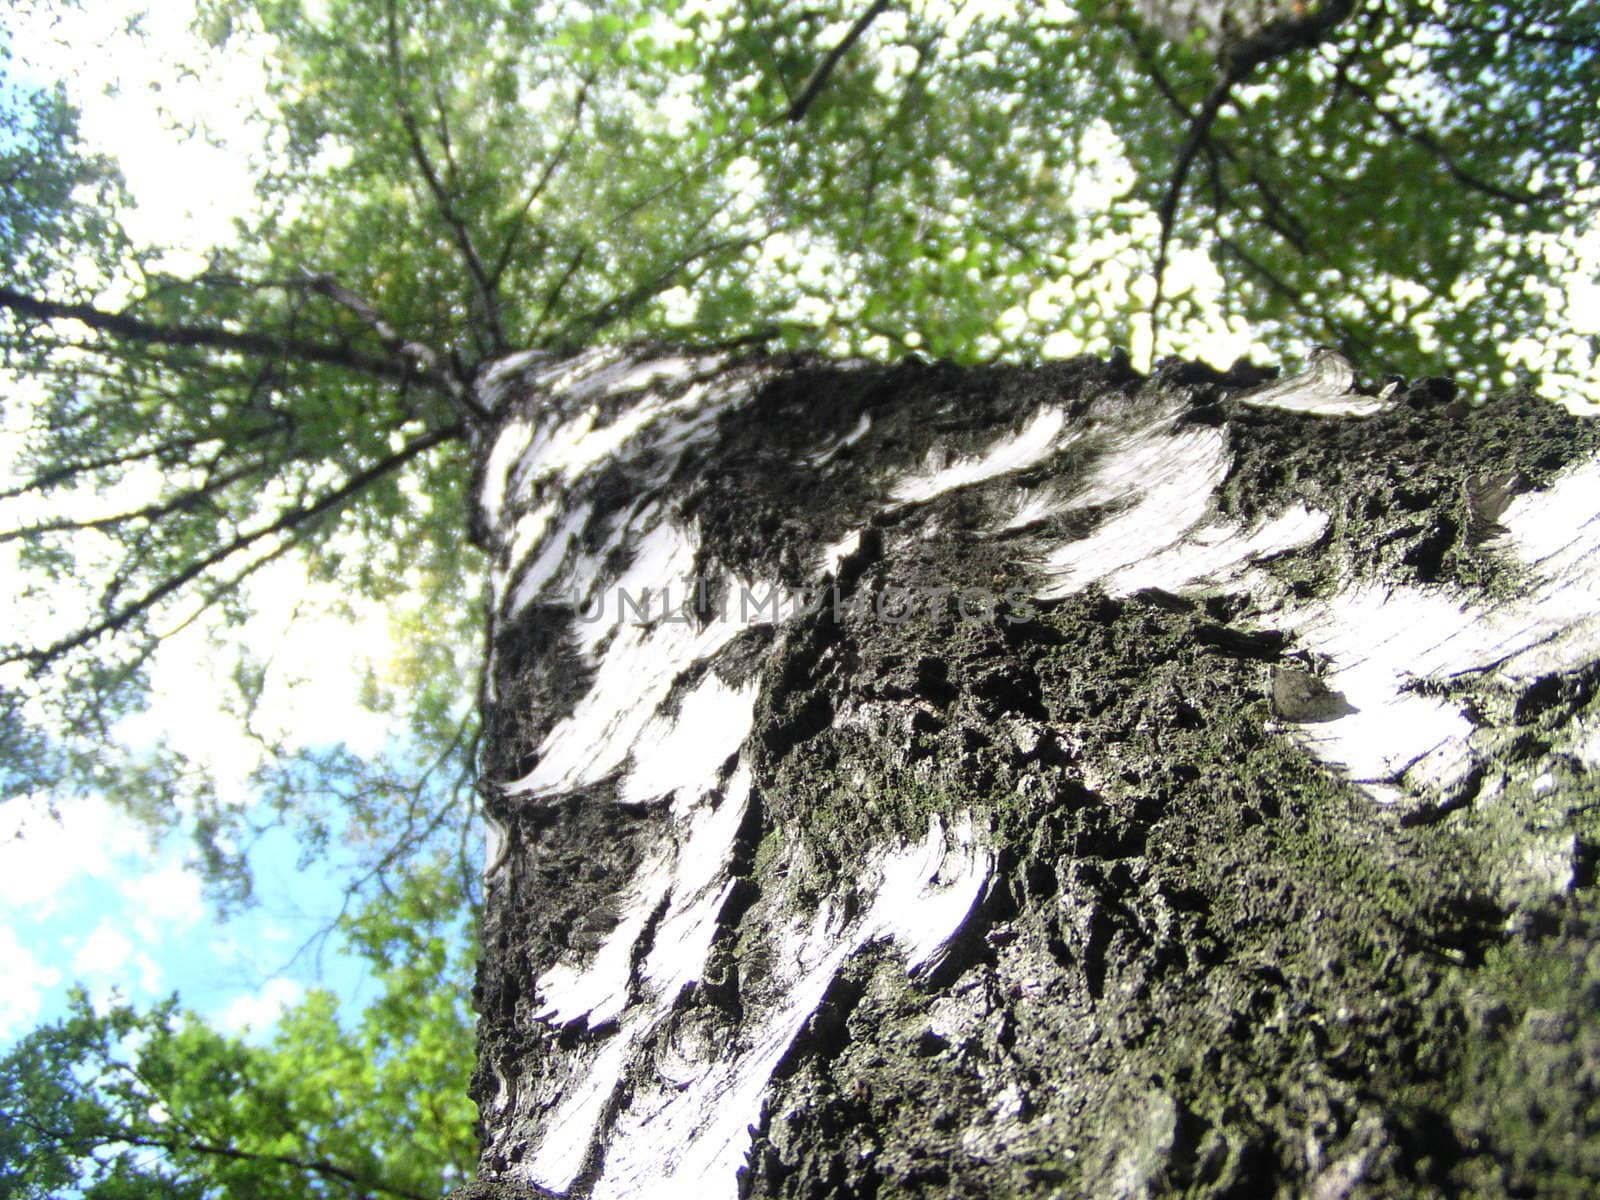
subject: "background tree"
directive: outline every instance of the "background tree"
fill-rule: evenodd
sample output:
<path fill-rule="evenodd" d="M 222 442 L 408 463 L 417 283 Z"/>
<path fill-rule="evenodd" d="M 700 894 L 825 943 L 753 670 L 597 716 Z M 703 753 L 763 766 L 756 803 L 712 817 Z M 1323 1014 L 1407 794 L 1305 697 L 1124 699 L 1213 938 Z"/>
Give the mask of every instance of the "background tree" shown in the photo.
<path fill-rule="evenodd" d="M 470 973 L 475 911 L 452 872 L 414 867 L 396 893 L 349 916 L 342 928 L 372 968 L 378 994 L 352 1024 L 341 1017 L 339 996 L 316 990 L 280 1018 L 269 1040 L 259 1043 L 219 1034 L 173 1000 L 143 1013 L 123 1004 L 97 1008 L 79 991 L 68 1015 L 25 1036 L 0 1062 L 0 1194 L 9 1198 L 77 1194 L 95 1198 L 140 1195 L 271 1197 L 290 1196 L 434 1198 L 469 1175 L 477 1154 L 466 1087 L 472 1054 L 469 996 L 461 981 Z"/>

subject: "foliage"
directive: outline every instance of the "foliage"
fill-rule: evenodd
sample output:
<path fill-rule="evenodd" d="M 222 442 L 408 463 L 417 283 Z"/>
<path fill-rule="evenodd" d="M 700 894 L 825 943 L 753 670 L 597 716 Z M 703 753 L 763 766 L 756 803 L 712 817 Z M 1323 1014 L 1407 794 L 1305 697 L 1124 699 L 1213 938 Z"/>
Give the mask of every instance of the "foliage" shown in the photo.
<path fill-rule="evenodd" d="M 82 288 L 103 277 L 126 248 L 114 218 L 117 206 L 126 199 L 114 163 L 84 150 L 77 137 L 77 115 L 61 84 L 49 89 L 28 89 L 15 83 L 9 74 L 10 47 L 0 40 L 0 266 L 13 286 L 35 288 L 52 285 Z M 61 249 L 69 248 L 82 260 L 77 266 L 80 279 L 59 274 Z"/>
<path fill-rule="evenodd" d="M 433 1198 L 465 1177 L 475 1159 L 471 1106 L 464 1096 L 472 1061 L 469 1012 L 461 979 L 470 969 L 472 911 L 447 870 L 414 868 L 401 889 L 343 922 L 343 932 L 372 967 L 379 994 L 351 1023 L 342 1019 L 336 996 L 316 990 L 284 1015 L 264 1043 L 222 1034 L 171 1000 L 142 1013 L 118 1002 L 98 1008 L 79 990 L 66 1017 L 29 1033 L 0 1063 L 0 1196 L 18 1199 L 76 1193 L 95 1200 L 142 1196 L 254 1198 L 376 1196 Z"/>
<path fill-rule="evenodd" d="M 1467 368 L 1491 367 L 1500 341 L 1541 325 L 1541 284 L 1561 269 L 1531 235 L 1567 229 L 1594 209 L 1595 10 L 1567 5 L 1326 4 L 1346 18 L 1256 51 L 1252 71 L 1153 33 L 1110 5 L 1034 4 L 1013 12 L 928 3 L 883 12 L 797 122 L 788 119 L 808 76 L 856 13 L 852 5 L 613 3 L 592 6 L 399 4 L 399 0 L 340 0 L 315 22 L 294 2 L 260 10 L 282 51 L 279 103 L 294 139 L 294 188 L 335 160 L 327 202 L 296 229 L 296 246 L 369 243 L 385 251 L 353 285 L 401 311 L 427 297 L 435 312 L 407 316 L 451 344 L 569 347 L 600 335 L 729 338 L 781 326 L 789 340 L 858 352 L 878 340 L 961 359 L 1024 350 L 1064 325 L 1087 348 L 1129 342 L 1150 317 L 1151 278 L 1163 253 L 1155 221 L 1175 189 L 1170 248 L 1207 254 L 1226 280 L 1221 307 L 1263 331 L 1338 343 L 1374 368 L 1419 371 L 1442 344 Z M 1170 290 L 1158 350 L 1181 346 L 1203 318 L 1198 299 Z M 436 246 L 442 267 L 414 287 L 415 251 Z M 374 179 L 410 179 L 409 188 L 373 189 Z"/>

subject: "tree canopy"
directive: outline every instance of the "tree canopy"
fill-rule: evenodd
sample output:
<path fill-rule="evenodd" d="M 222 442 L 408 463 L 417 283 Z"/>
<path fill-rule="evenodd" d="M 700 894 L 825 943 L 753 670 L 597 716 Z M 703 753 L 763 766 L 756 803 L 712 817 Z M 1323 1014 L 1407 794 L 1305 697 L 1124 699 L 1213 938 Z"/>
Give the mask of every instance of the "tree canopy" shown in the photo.
<path fill-rule="evenodd" d="M 651 339 L 974 360 L 1134 348 L 1144 358 L 1208 347 L 1339 345 L 1371 376 L 1446 370 L 1493 385 L 1548 358 L 1581 378 L 1593 362 L 1593 333 L 1562 302 L 1574 273 L 1591 270 L 1600 123 L 1600 5 L 1356 0 L 1246 8 L 1174 3 L 696 0 L 553 3 L 524 0 L 204 0 L 198 22 L 212 53 L 265 53 L 271 83 L 254 116 L 266 145 L 255 210 L 200 269 L 183 271 L 124 231 L 116 165 L 81 146 L 65 89 L 0 90 L 0 341 L 20 435 L 0 498 L 22 616 L 0 640 L 0 775 L 9 793 L 95 787 L 163 819 L 191 813 L 216 881 L 246 894 L 234 833 L 252 821 L 170 747 L 115 748 L 117 720 L 141 705 L 161 642 L 202 615 L 224 631 L 247 618 L 250 578 L 289 557 L 361 601 L 394 603 L 413 658 L 373 699 L 403 729 L 378 763 L 334 747 L 264 755 L 258 793 L 315 839 L 356 831 L 377 870 L 420 845 L 444 862 L 471 802 L 479 553 L 470 545 L 467 500 L 476 435 L 493 420 L 471 385 L 485 364 L 512 349 L 569 351 L 599 342 Z M 271 648 L 229 645 L 242 720 L 259 693 Z M 156 1040 L 189 1036 L 155 1013 L 129 1022 Z"/>

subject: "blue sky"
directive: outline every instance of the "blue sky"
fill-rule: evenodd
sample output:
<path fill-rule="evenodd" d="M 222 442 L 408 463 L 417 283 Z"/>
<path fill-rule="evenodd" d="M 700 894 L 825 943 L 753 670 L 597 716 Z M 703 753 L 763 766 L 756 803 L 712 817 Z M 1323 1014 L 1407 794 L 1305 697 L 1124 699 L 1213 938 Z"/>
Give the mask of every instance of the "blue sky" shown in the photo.
<path fill-rule="evenodd" d="M 250 850 L 257 901 L 225 922 L 206 904 L 198 876 L 185 864 L 193 849 L 182 834 L 154 844 L 133 819 L 100 796 L 47 799 L 32 795 L 0 805 L 0 1044 L 61 1013 L 70 984 L 81 981 L 98 999 L 119 996 L 142 1007 L 178 991 L 183 1003 L 227 1029 L 262 1029 L 310 986 L 325 986 L 358 1005 L 371 989 L 363 964 L 342 954 L 335 939 L 304 948 L 339 912 L 343 881 L 337 860 L 301 871 L 294 841 L 283 831 L 262 837 Z M 125 221 L 136 241 L 170 248 L 168 269 L 198 268 L 203 250 L 226 239 L 251 202 L 252 159 L 264 151 L 242 116 L 261 96 L 260 45 L 244 37 L 191 73 L 178 67 L 205 58 L 188 32 L 194 5 L 177 1 L 143 14 L 144 40 L 127 37 L 128 23 L 144 6 L 122 0 L 100 0 L 79 10 L 24 3 L 8 13 L 11 59 L 5 70 L 18 84 L 64 81 L 82 112 L 81 129 L 90 147 L 118 158 L 136 205 Z M 364 671 L 381 667 L 392 645 L 383 612 L 341 618 L 331 589 L 317 590 L 292 563 L 253 584 L 257 617 L 241 635 L 246 645 L 273 646 L 273 676 L 256 719 L 294 748 L 315 747 L 335 731 L 358 753 L 380 753 L 388 732 L 383 721 L 357 706 Z M 153 669 L 153 704 L 116 732 L 132 746 L 167 738 L 205 764 L 234 803 L 249 804 L 247 780 L 258 748 L 221 709 L 225 680 L 203 623 L 168 641 Z M 10 442 L 27 415 L 27 390 L 7 379 L 7 402 L 0 410 L 0 481 L 9 477 Z M 0 555 L 0 609 L 20 624 L 32 615 L 3 585 L 18 578 L 11 544 Z M 30 518 L 12 505 L 7 525 Z M 187 136 L 185 125 L 209 136 Z"/>
<path fill-rule="evenodd" d="M 0 1040 L 7 1042 L 63 1012 L 69 984 L 80 981 L 98 1001 L 117 996 L 142 1008 L 177 991 L 185 1004 L 227 1030 L 266 1029 L 282 1005 L 299 999 L 310 986 L 330 987 L 349 1004 L 365 1000 L 372 988 L 362 963 L 341 953 L 335 939 L 317 952 L 302 947 L 338 913 L 342 880 L 335 868 L 298 869 L 298 849 L 287 834 L 278 831 L 261 839 L 250 856 L 257 884 L 258 902 L 232 920 L 220 921 L 203 901 L 198 876 L 184 864 L 189 847 L 180 835 L 156 845 L 122 813 L 97 797 L 64 802 L 55 818 L 36 799 L 24 797 L 0 809 L 0 895 L 7 917 L 0 925 Z"/>

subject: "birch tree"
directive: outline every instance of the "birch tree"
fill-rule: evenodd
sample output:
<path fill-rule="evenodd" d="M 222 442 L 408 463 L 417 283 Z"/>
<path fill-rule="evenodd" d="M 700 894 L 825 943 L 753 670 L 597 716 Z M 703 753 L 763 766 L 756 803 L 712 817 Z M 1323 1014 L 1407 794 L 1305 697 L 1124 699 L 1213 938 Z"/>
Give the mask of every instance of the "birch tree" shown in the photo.
<path fill-rule="evenodd" d="M 82 584 L 81 601 L 14 633 L 3 654 L 10 787 L 111 787 L 157 813 L 199 806 L 217 879 L 241 879 L 218 834 L 240 819 L 172 759 L 120 761 L 104 742 L 173 620 L 206 608 L 237 618 L 241 583 L 287 554 L 375 601 L 420 586 L 452 633 L 485 618 L 472 599 L 486 576 L 489 635 L 481 727 L 450 718 L 469 656 L 450 635 L 419 653 L 412 777 L 335 755 L 275 764 L 260 783 L 315 828 L 332 779 L 365 821 L 402 834 L 488 803 L 504 831 L 492 854 L 479 1099 L 488 1174 L 543 1187 L 624 1190 L 663 1172 L 779 1194 L 906 1186 L 1179 1188 L 1388 1186 L 1564 1187 L 1588 1168 L 1560 1150 L 1583 1108 L 1503 1152 L 1437 1151 L 1510 1134 L 1497 1116 L 1415 1094 L 1422 1081 L 1560 1070 L 1533 994 L 1472 972 L 1577 980 L 1588 835 L 1569 810 L 1583 789 L 1581 613 L 1547 627 L 1497 599 L 1526 582 L 1554 609 L 1581 593 L 1580 574 L 1538 574 L 1581 539 L 1540 548 L 1530 511 L 1587 529 L 1570 498 L 1589 433 L 1527 399 L 1479 409 L 1477 399 L 1540 366 L 1546 389 L 1570 388 L 1592 361 L 1581 314 L 1561 308 L 1594 206 L 1594 13 L 1568 5 L 1325 4 L 1249 14 L 1201 6 L 1038 5 L 998 16 L 964 6 L 331 3 L 210 4 L 208 35 L 271 39 L 275 85 L 262 106 L 282 154 L 260 180 L 261 212 L 197 274 L 171 278 L 116 229 L 113 174 L 73 151 L 69 110 L 48 94 L 13 108 L 6 152 L 6 365 L 39 394 L 7 499 L 30 507 L 10 533 L 31 587 Z M 884 590 L 931 570 L 904 539 L 914 529 L 970 547 L 947 574 L 1046 613 L 970 629 L 935 611 L 890 646 L 805 614 L 653 662 L 690 672 L 647 703 L 599 687 L 610 652 L 559 606 L 578 584 L 610 597 L 654 552 L 716 585 L 686 628 L 709 638 L 708 605 L 752 582 Z M 1420 659 L 1413 681 L 1375 671 L 1352 696 L 1351 612 L 1400 620 L 1357 586 L 1425 589 L 1406 621 L 1444 621 L 1435 603 L 1552 637 L 1562 653 L 1528 678 L 1488 652 Z M 1149 1056 L 1037 1061 L 963 1091 L 973 1020 L 1013 1026 L 1031 989 L 1078 1004 L 1090 1044 L 1149 1038 Z M 1235 407 L 1270 379 L 1248 364 L 1139 373 L 1114 347 L 1156 360 L 1221 327 L 1245 346 L 1335 345 L 1355 367 L 1275 397 L 1299 413 Z M 1354 719 L 1337 706 L 1463 714 L 1416 761 L 1374 734 L 1317 758 L 1272 723 Z M 1342 1010 L 1365 1047 L 1421 1057 L 1365 1092 L 1281 1086 L 1300 1067 L 1334 1073 Z M 624 1133 L 677 1093 L 728 1101 L 729 1129 L 661 1149 Z M 925 1113 L 932 1101 L 885 1047 L 898 1035 L 962 1099 L 923 1141 L 873 1106 Z M 1118 1101 L 1041 1108 L 1044 1082 L 1094 1071 Z M 1109 362 L 1036 375 L 957 369 L 1034 356 L 1042 346 Z M 1221 1066 L 1170 1044 L 1186 986 L 1206 1016 L 1193 1044 L 1227 1047 Z M 1489 931 L 1514 914 L 1563 933 L 1495 960 Z M 1521 1040 L 1414 1038 L 1384 1022 L 1472 1029 L 1481 990 L 1489 1033 L 1514 1025 Z M 1519 798 L 1505 853 L 1479 861 L 1494 789 Z M 739 827 L 691 881 L 686 848 L 716 814 Z M 1334 884 L 1366 876 L 1394 865 L 1393 891 L 1334 911 Z M 681 704 L 721 727 L 728 692 L 750 710 L 712 737 L 673 733 Z M 1283 945 L 1287 914 L 1328 912 L 1331 942 Z M 1218 1034 L 1236 1022 L 1296 1030 L 1313 1050 Z M 1048 682 L 1016 669 L 1019 636 L 1061 664 Z M 786 352 L 925 363 L 846 372 Z M 877 906 L 876 894 L 949 908 L 945 925 Z M 515 944 L 498 932 L 536 899 L 551 917 Z M 645 614 L 609 644 L 688 635 Z M 861 662 L 819 680 L 851 646 L 887 691 L 857 695 Z M 629 783 L 682 749 L 696 774 Z M 1014 1128 L 1043 1111 L 1068 1132 L 1027 1141 Z M 1351 974 L 1305 999 L 1312 962 Z M 1390 825 L 1362 825 L 1352 807 L 1383 800 Z M 1209 821 L 1237 831 L 1224 850 L 1200 835 Z M 1259 864 L 1289 877 L 1280 910 Z M 1204 728 L 1204 752 L 1159 749 Z M 1362 937 L 1414 918 L 1399 944 Z M 456 787 L 417 786 L 449 762 Z M 897 748 L 870 763 L 851 738 Z M 238 668 L 245 708 L 260 664 Z M 1448 372 L 1466 391 L 1409 381 Z M 1106 650 L 1072 667 L 1064 645 Z M 653 945 L 698 947 L 657 964 Z M 799 498 L 837 487 L 826 512 Z M 1438 752 L 1426 787 L 1407 775 Z"/>

